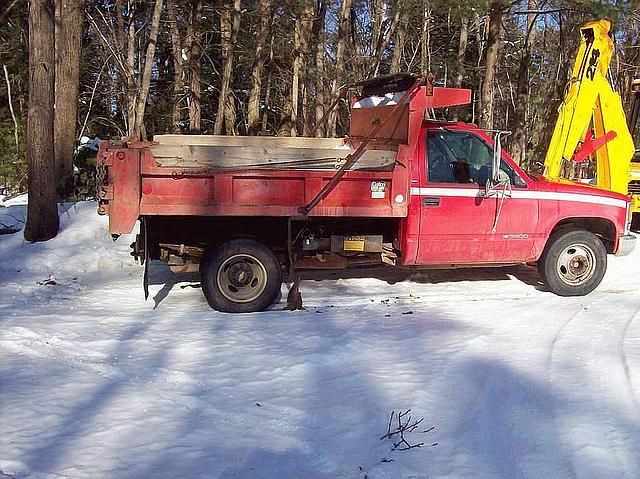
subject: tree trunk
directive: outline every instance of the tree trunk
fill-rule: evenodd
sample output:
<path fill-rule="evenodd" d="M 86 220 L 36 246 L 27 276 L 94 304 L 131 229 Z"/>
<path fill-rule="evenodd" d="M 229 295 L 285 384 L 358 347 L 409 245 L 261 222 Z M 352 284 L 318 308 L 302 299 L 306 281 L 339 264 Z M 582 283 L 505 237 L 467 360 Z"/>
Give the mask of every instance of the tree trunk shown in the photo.
<path fill-rule="evenodd" d="M 175 5 L 175 0 L 168 0 L 167 5 L 167 12 L 169 17 L 174 73 L 174 95 L 172 109 L 172 131 L 177 134 L 181 133 L 181 122 L 182 118 L 181 111 L 181 101 L 184 85 L 184 69 L 182 53 L 182 42 Z"/>
<path fill-rule="evenodd" d="M 136 31 L 134 21 L 134 14 L 133 7 L 128 7 L 129 20 L 127 42 L 127 60 L 126 67 L 127 71 L 126 75 L 127 85 L 127 128 L 129 136 L 135 136 L 135 131 L 138 90 L 135 74 L 136 42 Z"/>
<path fill-rule="evenodd" d="M 55 54 L 54 7 L 52 0 L 31 0 L 29 7 L 29 91 L 27 129 L 27 156 L 29 169 L 28 180 L 28 197 L 27 218 L 24 234 L 26 240 L 32 242 L 48 240 L 56 236 L 59 228 L 59 220 L 56 201 L 54 144 Z"/>
<path fill-rule="evenodd" d="M 378 67 L 376 61 L 380 47 L 381 47 L 383 34 L 383 23 L 385 12 L 383 0 L 371 0 L 367 3 L 369 4 L 371 21 L 372 24 L 369 42 L 369 64 L 365 66 L 369 76 L 376 76 Z"/>
<path fill-rule="evenodd" d="M 526 146 L 527 141 L 526 124 L 527 108 L 530 102 L 529 83 L 529 72 L 531 65 L 531 47 L 535 39 L 535 25 L 536 15 L 528 14 L 524 35 L 524 48 L 518 70 L 518 74 L 516 90 L 515 109 L 513 124 L 513 134 L 510 148 L 511 156 L 516 163 L 522 164 L 526 156 Z M 529 9 L 532 10 L 537 8 L 535 0 L 529 0 Z"/>
<path fill-rule="evenodd" d="M 138 95 L 136 109 L 135 117 L 134 136 L 140 139 L 144 139 L 143 123 L 145 110 L 151 79 L 151 73 L 155 55 L 155 51 L 163 2 L 163 0 L 156 0 L 153 13 L 151 26 L 145 59 L 140 91 Z"/>
<path fill-rule="evenodd" d="M 3 71 L 5 79 L 7 92 L 7 98 L 10 112 L 14 127 L 14 132 L 15 150 L 16 158 L 20 158 L 19 126 L 13 105 L 11 82 L 7 68 L 6 64 L 3 64 Z"/>
<path fill-rule="evenodd" d="M 236 110 L 235 97 L 230 91 L 227 97 L 227 104 L 225 108 L 225 129 L 226 135 L 235 136 L 237 135 L 236 124 L 235 126 L 236 116 Z"/>
<path fill-rule="evenodd" d="M 309 48 L 309 35 L 312 29 L 312 25 L 314 12 L 314 5 L 310 0 L 306 0 L 301 8 L 301 14 L 294 19 L 295 24 L 294 29 L 294 50 L 293 75 L 291 92 L 292 96 L 291 101 L 292 106 L 291 113 L 291 137 L 297 136 L 297 131 L 299 112 L 300 87 L 305 75 L 306 63 L 306 58 Z"/>
<path fill-rule="evenodd" d="M 431 47 L 430 43 L 431 23 L 431 16 L 432 14 L 430 0 L 424 0 L 423 5 L 423 16 L 421 42 L 421 74 L 425 76 L 430 73 L 431 67 Z"/>
<path fill-rule="evenodd" d="M 504 6 L 499 2 L 492 2 L 489 11 L 489 20 L 486 47 L 484 58 L 484 78 L 481 91 L 481 103 L 480 126 L 489 129 L 493 128 L 493 104 L 496 72 L 500 42 L 501 26 L 504 14 Z"/>
<path fill-rule="evenodd" d="M 290 136 L 295 138 L 297 135 L 298 110 L 299 96 L 300 77 L 302 66 L 303 56 L 301 44 L 302 28 L 302 19 L 299 17 L 293 19 L 294 23 L 294 54 L 293 67 L 292 69 L 293 73 L 291 91 L 291 112 L 290 123 L 291 127 Z"/>
<path fill-rule="evenodd" d="M 457 58 L 456 71 L 453 84 L 457 88 L 461 88 L 465 69 L 464 65 L 468 42 L 469 24 L 469 19 L 465 17 L 461 19 L 461 20 Z"/>
<path fill-rule="evenodd" d="M 457 62 L 455 66 L 455 72 L 453 82 L 453 86 L 456 88 L 461 88 L 465 70 L 465 60 L 468 43 L 469 25 L 469 19 L 464 16 L 461 20 L 457 58 Z M 452 108 L 452 120 L 458 121 L 460 116 L 460 108 Z"/>
<path fill-rule="evenodd" d="M 281 117 L 278 126 L 277 132 L 277 136 L 281 136 L 286 137 L 290 136 L 292 130 L 291 119 L 292 113 L 292 109 L 291 100 L 292 96 L 288 90 L 285 94 L 283 107 Z"/>
<path fill-rule="evenodd" d="M 249 134 L 254 135 L 260 131 L 261 125 L 260 104 L 264 66 L 266 61 L 270 22 L 272 13 L 272 7 L 271 0 L 260 0 L 258 23 L 256 29 L 256 37 L 253 64 L 251 78 L 251 86 L 249 95 L 247 116 Z"/>
<path fill-rule="evenodd" d="M 271 95 L 272 77 L 272 73 L 270 70 L 267 75 L 267 81 L 265 97 L 265 108 L 262 115 L 262 126 L 261 135 L 266 136 L 268 132 L 268 123 L 269 117 L 268 113 L 271 105 Z"/>
<path fill-rule="evenodd" d="M 338 32 L 338 37 L 335 64 L 335 75 L 332 84 L 332 102 L 336 97 L 341 87 L 345 80 L 344 69 L 345 71 L 345 52 L 350 26 L 350 21 L 352 6 L 351 0 L 343 0 L 342 4 L 340 22 Z M 336 128 L 339 105 L 330 113 L 327 124 L 328 136 L 333 137 L 336 135 Z"/>
<path fill-rule="evenodd" d="M 399 73 L 401 70 L 401 63 L 403 58 L 410 12 L 411 11 L 409 2 L 405 2 L 400 5 L 401 11 L 398 28 L 396 34 L 395 43 L 391 61 L 390 70 L 390 74 Z"/>
<path fill-rule="evenodd" d="M 192 23 L 190 46 L 190 56 L 189 60 L 190 68 L 190 92 L 189 115 L 189 128 L 192 133 L 199 133 L 201 129 L 201 51 L 202 31 L 201 27 L 202 11 L 202 0 L 192 0 L 192 6 L 191 25 Z"/>
<path fill-rule="evenodd" d="M 55 49 L 55 99 L 54 140 L 56 184 L 58 196 L 62 199 L 73 193 L 74 186 L 73 175 L 73 160 L 75 145 L 78 107 L 80 64 L 82 44 L 84 9 L 84 0 L 58 0 L 56 4 Z"/>
<path fill-rule="evenodd" d="M 317 124 L 324 115 L 325 91 L 324 79 L 325 75 L 325 21 L 327 4 L 325 0 L 318 0 L 316 9 L 318 13 L 314 23 L 314 28 L 315 68 L 315 124 Z M 316 130 L 316 137 L 324 137 L 324 125 L 320 125 Z"/>
<path fill-rule="evenodd" d="M 233 0 L 233 7 L 227 5 L 220 14 L 222 43 L 221 45 L 223 64 L 223 68 L 218 106 L 214 127 L 214 134 L 222 134 L 224 124 L 229 125 L 229 117 L 224 114 L 229 100 L 229 91 L 232 77 L 233 59 L 234 49 L 240 22 L 240 8 L 241 4 L 240 0 Z"/>

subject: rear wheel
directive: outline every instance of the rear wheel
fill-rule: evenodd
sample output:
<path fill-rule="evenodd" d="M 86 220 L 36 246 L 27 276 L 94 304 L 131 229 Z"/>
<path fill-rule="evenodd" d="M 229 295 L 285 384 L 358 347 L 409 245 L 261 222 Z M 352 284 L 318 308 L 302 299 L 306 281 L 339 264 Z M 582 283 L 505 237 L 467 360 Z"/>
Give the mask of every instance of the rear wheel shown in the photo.
<path fill-rule="evenodd" d="M 240 238 L 227 241 L 220 246 L 207 252 L 202 258 L 200 267 L 203 291 L 210 306 L 219 311 L 236 313 L 261 311 L 269 307 L 279 294 L 282 281 L 282 270 L 276 257 L 270 249 L 255 240 L 248 238 Z"/>
<path fill-rule="evenodd" d="M 538 269 L 543 280 L 552 292 L 561 296 L 580 296 L 588 294 L 599 285 L 605 274 L 607 262 L 606 251 L 602 242 L 597 236 L 590 232 L 582 230 L 570 230 L 556 233 L 550 239 L 538 264 Z"/>

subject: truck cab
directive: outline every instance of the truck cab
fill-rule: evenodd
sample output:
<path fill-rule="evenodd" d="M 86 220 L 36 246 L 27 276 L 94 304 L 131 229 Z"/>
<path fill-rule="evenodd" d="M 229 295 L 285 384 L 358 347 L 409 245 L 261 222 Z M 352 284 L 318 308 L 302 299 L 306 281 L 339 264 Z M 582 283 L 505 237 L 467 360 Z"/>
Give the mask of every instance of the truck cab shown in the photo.
<path fill-rule="evenodd" d="M 504 183 L 492 189 L 487 187 L 492 180 L 492 170 L 496 151 L 493 136 L 471 124 L 435 122 L 425 122 L 416 152 L 415 167 L 411 180 L 411 200 L 404 228 L 403 261 L 424 266 L 489 265 L 510 264 L 534 264 L 540 260 L 553 239 L 564 231 L 577 230 L 596 236 L 607 253 L 627 254 L 634 240 L 628 233 L 629 198 L 586 185 L 551 182 L 539 176 L 526 173 L 504 151 L 500 151 L 500 171 Z M 596 256 L 594 251 L 583 246 L 567 248 L 557 270 L 575 284 L 583 274 L 591 274 L 586 263 Z"/>

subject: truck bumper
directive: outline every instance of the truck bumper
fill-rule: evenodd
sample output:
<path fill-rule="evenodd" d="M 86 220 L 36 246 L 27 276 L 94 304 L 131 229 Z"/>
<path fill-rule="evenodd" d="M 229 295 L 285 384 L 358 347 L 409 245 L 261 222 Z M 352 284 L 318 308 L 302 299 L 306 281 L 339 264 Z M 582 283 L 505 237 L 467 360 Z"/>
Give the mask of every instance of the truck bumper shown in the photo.
<path fill-rule="evenodd" d="M 629 234 L 621 237 L 618 245 L 618 249 L 615 255 L 618 256 L 626 256 L 633 252 L 635 248 L 636 242 L 636 235 Z"/>

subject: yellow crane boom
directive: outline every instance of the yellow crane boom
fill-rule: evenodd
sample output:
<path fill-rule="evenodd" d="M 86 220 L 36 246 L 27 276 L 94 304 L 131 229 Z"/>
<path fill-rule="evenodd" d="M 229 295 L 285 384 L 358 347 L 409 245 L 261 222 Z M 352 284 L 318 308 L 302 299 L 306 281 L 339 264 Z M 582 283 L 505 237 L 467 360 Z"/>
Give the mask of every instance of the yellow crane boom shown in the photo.
<path fill-rule="evenodd" d="M 633 201 L 632 208 L 634 215 L 633 226 L 635 230 L 640 230 L 640 123 L 639 119 L 640 115 L 640 79 L 637 79 L 632 82 L 631 92 L 632 96 L 632 106 L 630 115 L 629 128 L 632 134 L 636 147 L 635 153 L 631 163 L 629 183 L 629 193 Z"/>
<path fill-rule="evenodd" d="M 544 175 L 552 180 L 567 179 L 573 180 L 579 179 L 580 163 L 586 159 L 595 160 L 596 186 L 625 194 L 629 193 L 630 170 L 631 160 L 634 154 L 634 144 L 626 119 L 620 95 L 614 91 L 608 77 L 608 72 L 614 46 L 609 33 L 612 24 L 607 20 L 599 20 L 588 23 L 581 27 L 581 41 L 569 84 L 566 91 L 564 100 L 559 108 L 559 114 L 545 160 Z M 640 201 L 635 201 L 636 208 L 640 211 Z"/>

